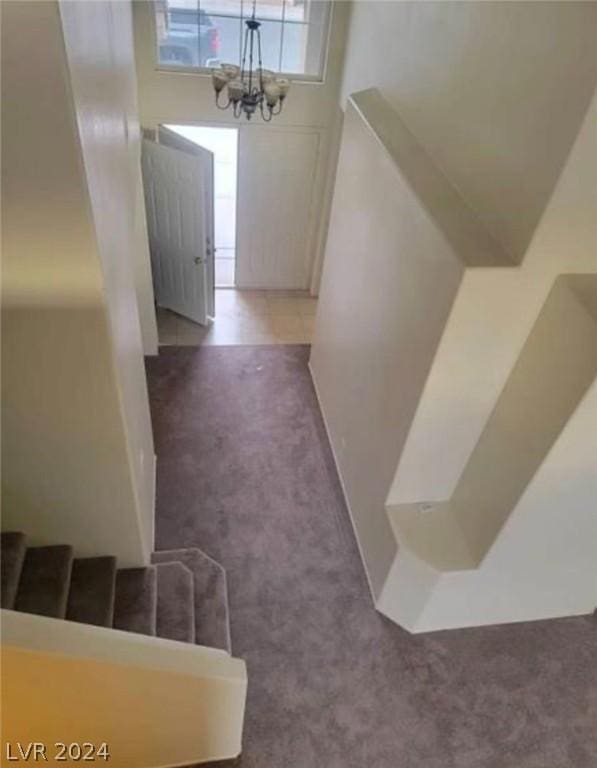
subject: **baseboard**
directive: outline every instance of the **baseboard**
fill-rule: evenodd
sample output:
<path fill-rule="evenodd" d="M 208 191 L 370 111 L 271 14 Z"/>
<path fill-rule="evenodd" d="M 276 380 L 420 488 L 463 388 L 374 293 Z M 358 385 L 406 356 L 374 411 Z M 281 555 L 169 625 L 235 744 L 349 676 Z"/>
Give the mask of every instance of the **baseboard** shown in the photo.
<path fill-rule="evenodd" d="M 308 368 L 318 404 L 327 438 L 331 451 L 334 463 L 339 480 L 344 500 L 348 511 L 349 517 L 363 567 L 366 576 L 368 587 L 374 604 L 377 608 L 377 597 L 374 591 L 355 523 L 353 514 L 340 467 L 334 446 L 319 392 L 315 375 L 309 359 Z"/>

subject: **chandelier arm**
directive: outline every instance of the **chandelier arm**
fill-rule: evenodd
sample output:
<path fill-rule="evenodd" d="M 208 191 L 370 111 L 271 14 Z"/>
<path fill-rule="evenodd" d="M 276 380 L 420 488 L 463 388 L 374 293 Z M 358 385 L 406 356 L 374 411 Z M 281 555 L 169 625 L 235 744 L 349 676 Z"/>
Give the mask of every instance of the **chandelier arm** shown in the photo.
<path fill-rule="evenodd" d="M 260 103 L 260 108 L 262 119 L 266 122 L 271 122 L 272 118 L 272 113 L 273 115 L 271 108 L 268 104 L 265 111 L 263 105 L 263 100 Z M 266 113 L 267 111 L 267 115 L 266 117 Z"/>

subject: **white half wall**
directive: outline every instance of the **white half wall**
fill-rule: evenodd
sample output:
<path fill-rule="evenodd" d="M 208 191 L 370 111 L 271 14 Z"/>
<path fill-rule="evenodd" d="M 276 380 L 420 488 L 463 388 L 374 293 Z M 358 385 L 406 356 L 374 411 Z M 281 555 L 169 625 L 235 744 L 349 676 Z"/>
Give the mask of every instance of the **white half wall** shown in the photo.
<path fill-rule="evenodd" d="M 346 113 L 311 362 L 313 376 L 377 609 L 413 632 L 590 612 L 597 601 L 597 568 L 592 545 L 597 538 L 594 471 L 595 453 L 595 373 L 597 369 L 597 197 L 594 128 L 597 123 L 597 97 L 592 101 L 567 162 L 522 263 L 516 266 L 499 248 L 488 248 L 482 225 L 442 175 L 380 94 L 373 90 L 352 95 Z M 393 479 L 388 480 L 392 464 L 398 465 Z"/>
<path fill-rule="evenodd" d="M 8 741 L 16 754 L 18 743 L 42 742 L 48 746 L 48 763 L 53 762 L 55 742 L 106 744 L 109 751 L 109 765 L 118 768 L 163 768 L 236 758 L 240 754 L 247 687 L 246 663 L 218 649 L 12 611 L 2 611 L 2 669 L 3 749 Z M 95 763 L 105 763 L 101 756 L 95 756 Z"/>

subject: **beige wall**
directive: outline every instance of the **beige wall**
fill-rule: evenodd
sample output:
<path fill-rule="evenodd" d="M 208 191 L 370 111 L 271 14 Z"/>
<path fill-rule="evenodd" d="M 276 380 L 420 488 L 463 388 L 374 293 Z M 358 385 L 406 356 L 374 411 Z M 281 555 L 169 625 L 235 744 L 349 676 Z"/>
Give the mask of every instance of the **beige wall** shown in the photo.
<path fill-rule="evenodd" d="M 311 369 L 374 596 L 378 596 L 397 549 L 384 507 L 388 490 L 433 356 L 463 272 L 463 266 L 434 220 L 429 216 L 396 163 L 399 159 L 383 148 L 373 128 L 363 118 L 355 105 L 349 104 L 345 118 L 311 360 Z M 383 102 L 368 102 L 368 117 L 373 125 L 385 124 L 388 112 Z M 420 154 L 417 167 L 424 176 L 429 162 Z"/>
<path fill-rule="evenodd" d="M 283 177 L 290 190 L 296 169 L 293 156 L 302 144 L 306 130 L 313 134 L 318 148 L 308 175 L 313 176 L 309 195 L 311 206 L 301 223 L 306 243 L 301 265 L 296 264 L 295 271 L 299 276 L 292 285 L 277 284 L 272 280 L 265 287 L 309 287 L 311 274 L 319 272 L 320 252 L 324 244 L 326 193 L 326 182 L 331 171 L 328 162 L 337 109 L 349 4 L 344 2 L 334 3 L 327 64 L 324 83 L 306 83 L 294 82 L 283 111 L 268 128 L 257 118 L 250 122 L 234 119 L 229 112 L 216 109 L 210 75 L 157 71 L 155 57 L 155 35 L 151 3 L 137 0 L 133 3 L 140 114 L 143 127 L 154 127 L 160 123 L 184 124 L 191 123 L 230 125 L 241 128 L 239 167 L 239 220 L 255 223 L 263 220 L 263 213 L 256 205 L 255 185 L 259 185 L 259 174 L 252 171 L 257 166 L 266 174 L 270 159 L 265 138 L 269 130 L 287 133 L 288 157 L 276 155 L 276 172 Z M 281 243 L 273 237 L 268 238 L 268 222 L 279 222 L 282 226 L 288 217 L 284 209 L 277 211 L 276 200 L 268 198 L 269 216 L 263 223 L 261 240 L 258 246 L 274 259 Z M 238 257 L 249 263 L 261 257 L 245 239 L 241 240 Z M 251 176 L 242 178 L 245 167 Z M 246 284 L 257 285 L 251 277 Z M 289 236 L 286 228 L 282 228 L 283 236 Z M 297 184 L 304 187 L 302 177 Z"/>
<path fill-rule="evenodd" d="M 131 93 L 132 42 L 126 34 L 126 3 L 2 3 L 3 277 L 3 528 L 23 529 L 34 543 L 71 542 L 79 554 L 110 552 L 119 556 L 123 564 L 144 563 L 153 547 L 154 456 L 133 273 L 134 187 L 130 177 L 131 161 L 127 135 L 135 114 Z M 35 51 L 35 56 L 23 56 L 23 50 Z"/>
<path fill-rule="evenodd" d="M 350 93 L 377 86 L 488 228 L 518 261 L 522 258 L 574 140 L 597 79 L 597 3 L 587 2 L 381 2 L 356 0 L 353 7 L 342 88 L 343 103 Z"/>

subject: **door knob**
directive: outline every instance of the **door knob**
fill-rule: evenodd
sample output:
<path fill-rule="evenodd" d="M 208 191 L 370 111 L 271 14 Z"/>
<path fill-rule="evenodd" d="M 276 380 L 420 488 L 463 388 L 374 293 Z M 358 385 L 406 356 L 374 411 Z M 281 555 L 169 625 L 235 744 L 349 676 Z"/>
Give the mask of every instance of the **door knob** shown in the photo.
<path fill-rule="evenodd" d="M 195 257 L 194 260 L 195 264 L 199 265 L 205 263 L 205 260 L 201 257 Z"/>

